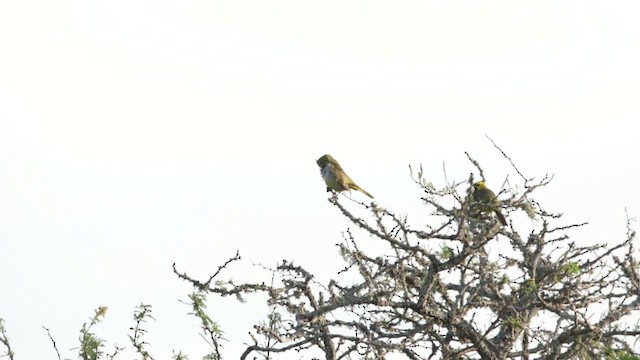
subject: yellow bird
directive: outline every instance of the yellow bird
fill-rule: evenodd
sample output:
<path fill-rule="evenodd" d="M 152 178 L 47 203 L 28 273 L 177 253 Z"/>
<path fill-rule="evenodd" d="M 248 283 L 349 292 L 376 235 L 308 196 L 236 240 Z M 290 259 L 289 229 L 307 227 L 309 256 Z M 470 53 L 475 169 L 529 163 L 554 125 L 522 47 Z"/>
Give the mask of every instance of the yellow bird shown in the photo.
<path fill-rule="evenodd" d="M 493 191 L 490 190 L 482 180 L 473 184 L 473 191 L 471 195 L 473 201 L 477 204 L 482 205 L 480 209 L 482 212 L 493 211 L 502 225 L 504 226 L 508 225 L 504 216 L 500 211 L 501 203 Z"/>
<path fill-rule="evenodd" d="M 316 161 L 321 170 L 320 171 L 323 178 L 327 186 L 327 191 L 332 190 L 338 192 L 354 189 L 361 192 L 371 198 L 374 198 L 371 194 L 359 187 L 344 171 L 338 162 L 330 154 L 325 154 Z"/>

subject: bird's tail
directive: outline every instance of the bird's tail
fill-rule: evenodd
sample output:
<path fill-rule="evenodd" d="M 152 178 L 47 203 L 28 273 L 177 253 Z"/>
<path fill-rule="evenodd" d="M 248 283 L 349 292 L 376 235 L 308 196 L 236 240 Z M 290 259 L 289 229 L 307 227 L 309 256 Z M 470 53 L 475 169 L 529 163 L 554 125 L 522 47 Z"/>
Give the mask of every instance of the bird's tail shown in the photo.
<path fill-rule="evenodd" d="M 503 226 L 507 226 L 507 222 L 504 216 L 499 210 L 495 209 L 494 208 L 494 212 L 495 212 L 498 219 Z"/>
<path fill-rule="evenodd" d="M 350 187 L 353 189 L 361 192 L 367 196 L 373 199 L 374 197 L 369 193 L 363 189 L 359 187 L 359 186 L 354 184 Z"/>

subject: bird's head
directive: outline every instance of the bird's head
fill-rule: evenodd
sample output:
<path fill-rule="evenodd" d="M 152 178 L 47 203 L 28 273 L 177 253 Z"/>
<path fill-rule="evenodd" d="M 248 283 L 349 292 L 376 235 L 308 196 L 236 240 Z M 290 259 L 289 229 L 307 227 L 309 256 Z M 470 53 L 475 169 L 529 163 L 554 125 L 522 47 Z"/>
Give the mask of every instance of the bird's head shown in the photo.
<path fill-rule="evenodd" d="M 337 162 L 331 155 L 327 154 L 325 154 L 316 161 L 319 167 L 321 168 L 325 168 L 327 164 L 331 163 L 332 164 L 337 164 Z"/>
<path fill-rule="evenodd" d="M 485 182 L 484 181 L 480 181 L 473 184 L 474 190 L 479 190 L 486 189 L 487 187 Z"/>

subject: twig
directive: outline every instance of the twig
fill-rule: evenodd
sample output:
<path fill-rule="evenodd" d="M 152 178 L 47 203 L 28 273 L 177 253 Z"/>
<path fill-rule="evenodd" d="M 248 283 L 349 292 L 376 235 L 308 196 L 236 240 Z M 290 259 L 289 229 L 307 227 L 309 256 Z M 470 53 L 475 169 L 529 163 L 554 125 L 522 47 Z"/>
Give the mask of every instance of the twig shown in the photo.
<path fill-rule="evenodd" d="M 61 360 L 61 356 L 57 347 L 56 342 L 53 338 L 50 332 L 50 329 L 44 326 L 42 326 L 46 331 L 48 336 L 51 341 L 55 351 L 59 360 Z"/>

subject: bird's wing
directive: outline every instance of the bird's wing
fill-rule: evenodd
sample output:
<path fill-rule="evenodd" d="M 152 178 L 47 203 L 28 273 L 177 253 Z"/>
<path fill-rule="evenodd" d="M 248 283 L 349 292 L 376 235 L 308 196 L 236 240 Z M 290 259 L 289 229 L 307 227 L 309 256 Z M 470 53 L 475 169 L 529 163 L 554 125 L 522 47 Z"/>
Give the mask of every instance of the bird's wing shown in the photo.
<path fill-rule="evenodd" d="M 490 190 L 487 191 L 489 191 L 488 193 L 490 197 L 491 204 L 496 207 L 499 208 L 501 207 L 501 202 L 494 192 Z"/>
<path fill-rule="evenodd" d="M 343 189 L 344 190 L 349 190 L 350 188 L 350 184 L 353 183 L 353 182 L 345 172 L 341 169 L 339 165 L 332 167 L 332 173 L 334 174 L 337 184 L 338 182 Z"/>

